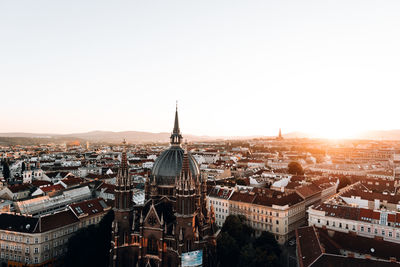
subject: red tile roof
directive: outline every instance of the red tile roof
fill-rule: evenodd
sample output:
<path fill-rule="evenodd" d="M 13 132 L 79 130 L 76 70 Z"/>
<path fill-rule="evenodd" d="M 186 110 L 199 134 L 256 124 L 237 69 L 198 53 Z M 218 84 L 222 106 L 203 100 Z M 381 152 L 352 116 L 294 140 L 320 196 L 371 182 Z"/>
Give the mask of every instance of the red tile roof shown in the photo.
<path fill-rule="evenodd" d="M 55 184 L 57 185 L 41 186 L 40 189 L 45 193 L 54 192 L 59 191 L 64 189 L 64 187 L 60 184 Z"/>
<path fill-rule="evenodd" d="M 80 218 L 88 216 L 92 216 L 98 214 L 111 208 L 106 204 L 102 198 L 96 198 L 98 199 L 93 199 L 84 201 L 82 202 L 71 204 L 69 207 L 74 213 L 78 218 Z"/>

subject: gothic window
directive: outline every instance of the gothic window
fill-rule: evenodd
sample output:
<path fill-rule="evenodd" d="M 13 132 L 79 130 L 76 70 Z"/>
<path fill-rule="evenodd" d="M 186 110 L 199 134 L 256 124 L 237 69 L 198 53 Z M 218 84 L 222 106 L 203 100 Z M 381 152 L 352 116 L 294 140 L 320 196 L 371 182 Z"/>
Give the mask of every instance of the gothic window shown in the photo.
<path fill-rule="evenodd" d="M 147 253 L 152 254 L 158 254 L 157 240 L 156 239 L 154 236 L 150 236 L 148 240 L 148 242 Z"/>
<path fill-rule="evenodd" d="M 187 251 L 191 251 L 192 249 L 191 244 L 191 240 L 187 240 L 186 243 L 186 245 Z"/>

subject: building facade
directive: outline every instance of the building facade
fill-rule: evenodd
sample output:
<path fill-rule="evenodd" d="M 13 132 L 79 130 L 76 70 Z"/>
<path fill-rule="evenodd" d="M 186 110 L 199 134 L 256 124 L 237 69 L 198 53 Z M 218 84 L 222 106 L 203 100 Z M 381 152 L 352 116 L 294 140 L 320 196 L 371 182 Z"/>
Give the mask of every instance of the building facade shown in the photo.
<path fill-rule="evenodd" d="M 64 255 L 67 250 L 67 244 L 70 237 L 79 229 L 90 225 L 99 223 L 102 218 L 111 208 L 105 204 L 104 200 L 99 198 L 85 201 L 79 203 L 71 204 L 67 210 L 39 217 L 35 217 L 4 213 L 0 215 L 0 261 L 7 266 L 53 266 L 60 265 L 59 259 Z"/>

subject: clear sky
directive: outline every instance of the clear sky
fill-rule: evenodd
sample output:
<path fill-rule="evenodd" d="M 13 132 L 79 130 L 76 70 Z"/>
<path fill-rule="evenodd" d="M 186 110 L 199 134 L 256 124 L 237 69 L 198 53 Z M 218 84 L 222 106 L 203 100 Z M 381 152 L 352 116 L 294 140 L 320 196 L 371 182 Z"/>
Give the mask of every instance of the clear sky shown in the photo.
<path fill-rule="evenodd" d="M 2 0 L 0 6 L 0 132 L 70 133 L 97 130 L 136 130 L 161 132 L 172 131 L 175 101 L 179 101 L 181 132 L 200 135 L 276 135 L 280 127 L 283 132 L 304 131 L 327 137 L 344 137 L 362 130 L 400 129 L 400 1 L 337 0 L 227 1 L 165 1 L 102 1 L 98 0 L 60 1 L 28 1 Z"/>

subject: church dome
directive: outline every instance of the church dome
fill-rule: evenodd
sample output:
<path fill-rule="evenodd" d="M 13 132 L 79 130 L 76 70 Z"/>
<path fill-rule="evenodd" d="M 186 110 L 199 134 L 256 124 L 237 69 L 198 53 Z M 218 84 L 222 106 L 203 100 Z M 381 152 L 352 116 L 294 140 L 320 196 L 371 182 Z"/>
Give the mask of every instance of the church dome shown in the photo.
<path fill-rule="evenodd" d="M 160 155 L 156 160 L 152 169 L 152 176 L 155 177 L 157 185 L 175 185 L 175 178 L 180 175 L 182 168 L 183 159 L 184 155 L 184 151 L 181 146 L 182 136 L 179 128 L 178 113 L 176 109 L 174 126 L 173 131 L 170 138 L 171 142 L 171 146 Z M 193 177 L 200 175 L 199 167 L 195 159 L 188 152 L 189 166 L 190 170 Z"/>
<path fill-rule="evenodd" d="M 164 151 L 156 160 L 153 167 L 152 172 L 153 177 L 155 177 L 157 185 L 175 185 L 175 177 L 179 176 L 182 169 L 183 158 L 184 154 L 184 150 L 179 146 L 172 146 Z M 199 167 L 195 159 L 188 153 L 189 163 L 189 167 L 193 177 L 198 176 L 200 172 Z"/>

